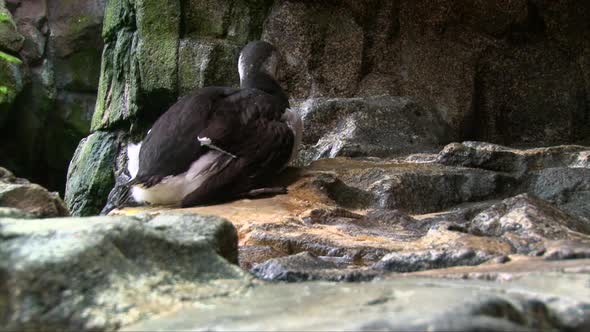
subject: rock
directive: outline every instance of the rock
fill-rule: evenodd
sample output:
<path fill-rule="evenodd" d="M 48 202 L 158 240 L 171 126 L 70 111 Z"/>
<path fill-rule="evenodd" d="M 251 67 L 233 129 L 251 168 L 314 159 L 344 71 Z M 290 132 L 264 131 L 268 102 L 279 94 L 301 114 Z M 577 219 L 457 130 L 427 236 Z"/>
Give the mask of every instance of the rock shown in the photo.
<path fill-rule="evenodd" d="M 32 219 L 36 217 L 33 214 L 26 212 L 23 210 L 16 208 L 14 208 L 0 207 L 0 218 L 9 218 L 28 219 Z"/>
<path fill-rule="evenodd" d="M 239 86 L 239 77 L 236 65 L 237 64 L 240 51 L 240 46 L 218 41 L 184 39 L 180 41 L 179 52 L 179 94 L 183 95 L 187 94 L 196 89 L 207 86 Z"/>
<path fill-rule="evenodd" d="M 22 62 L 20 59 L 5 53 L 0 50 L 0 125 L 4 125 L 5 120 L 12 111 L 15 100 L 22 90 L 24 85 L 22 70 Z"/>
<path fill-rule="evenodd" d="M 493 258 L 489 253 L 467 249 L 464 250 L 453 251 L 439 250 L 417 251 L 398 253 L 391 253 L 385 256 L 377 263 L 373 266 L 375 269 L 399 272 L 411 272 L 443 268 L 461 265 L 479 265 Z"/>
<path fill-rule="evenodd" d="M 81 50 L 93 50 L 99 54 L 102 47 L 102 43 L 100 38 L 103 16 L 106 0 L 84 0 L 75 2 L 61 1 L 47 1 L 48 24 L 51 31 L 49 41 L 50 50 L 53 56 L 60 58 L 67 58 Z"/>
<path fill-rule="evenodd" d="M 356 92 L 358 83 L 361 77 L 364 38 L 362 27 L 358 25 L 346 7 L 327 3 L 280 1 L 275 3 L 268 17 L 264 27 L 263 38 L 275 45 L 282 55 L 280 66 L 283 71 L 281 80 L 284 84 L 288 94 L 293 98 L 301 99 L 326 96 L 335 97 L 350 97 Z"/>
<path fill-rule="evenodd" d="M 339 284 L 326 282 L 309 282 L 302 284 L 268 284 L 254 288 L 239 298 L 214 298 L 202 301 L 197 305 L 126 327 L 122 331 L 153 330 L 192 330 L 204 327 L 210 330 L 237 330 L 241 331 L 262 330 L 353 330 L 357 331 L 372 330 L 402 331 L 415 330 L 444 331 L 452 330 L 469 331 L 506 331 L 569 330 L 582 331 L 589 326 L 588 300 L 590 293 L 586 286 L 590 279 L 587 274 L 564 274 L 545 272 L 499 283 L 485 282 L 475 280 L 445 280 L 430 278 L 400 278 L 362 283 Z"/>
<path fill-rule="evenodd" d="M 535 254 L 542 253 L 545 249 L 544 245 L 546 240 L 582 240 L 590 247 L 590 224 L 570 216 L 546 202 L 535 197 L 523 194 L 505 200 L 493 206 L 474 217 L 470 224 L 469 232 L 484 236 L 500 237 L 513 246 L 515 252 L 522 254 Z"/>
<path fill-rule="evenodd" d="M 26 220 L 0 219 L 0 233 L 3 240 L 0 244 L 0 266 L 3 282 L 0 286 L 3 302 L 2 326 L 10 330 L 33 330 L 49 328 L 53 330 L 112 330 L 205 298 L 237 294 L 251 283 L 235 264 L 237 260 L 237 238 L 235 230 L 228 222 L 215 217 L 163 215 L 155 218 L 108 217 L 77 219 Z"/>
<path fill-rule="evenodd" d="M 225 39 L 230 42 L 244 45 L 251 40 L 258 39 L 262 30 L 263 24 L 273 1 L 261 0 L 255 0 L 251 1 L 237 0 L 224 1 L 216 0 L 189 0 L 183 4 L 182 10 L 184 18 L 184 35 L 192 39 L 206 39 L 210 40 L 217 39 Z"/>
<path fill-rule="evenodd" d="M 69 216 L 69 211 L 62 200 L 57 193 L 51 193 L 44 188 L 36 184 L 30 183 L 27 180 L 15 178 L 13 174 L 7 170 L 0 167 L 0 207 L 14 208 L 18 211 L 8 210 L 4 211 L 9 215 L 19 216 L 52 217 Z"/>
<path fill-rule="evenodd" d="M 5 0 L 0 0 L 0 52 L 5 51 L 14 54 L 16 54 L 22 47 L 24 39 L 22 35 L 17 31 L 16 25 L 10 12 L 6 7 Z"/>
<path fill-rule="evenodd" d="M 284 257 L 271 259 L 263 263 L 254 266 L 251 271 L 257 277 L 264 280 L 296 282 L 316 280 L 337 281 L 367 281 L 371 280 L 380 274 L 378 271 L 372 271 L 367 269 L 342 266 L 326 258 L 316 257 L 306 252 L 303 252 L 295 255 Z"/>
<path fill-rule="evenodd" d="M 590 197 L 590 168 L 586 167 L 582 168 L 577 167 L 573 168 L 556 167 L 535 171 L 530 173 L 525 184 L 525 190 L 533 194 L 554 204 L 565 211 L 584 220 L 590 225 L 590 204 L 588 204 Z"/>
<path fill-rule="evenodd" d="M 460 166 L 479 168 L 501 172 L 506 172 L 515 173 L 522 176 L 529 172 L 547 168 L 569 167 L 572 168 L 590 168 L 587 162 L 588 156 L 590 153 L 590 148 L 581 146 L 569 145 L 547 147 L 545 148 L 517 149 L 499 145 L 482 142 L 469 141 L 461 143 L 452 143 L 446 146 L 437 156 L 437 162 L 445 165 Z"/>
<path fill-rule="evenodd" d="M 368 156 L 385 157 L 403 153 L 421 152 L 436 149 L 450 140 L 450 132 L 434 108 L 426 102 L 411 98 L 403 97 L 373 97 L 375 98 L 331 99 L 314 99 L 306 101 L 299 110 L 304 122 L 304 130 L 302 158 L 304 164 L 326 157 L 347 156 L 353 157 Z"/>
<path fill-rule="evenodd" d="M 527 192 L 553 203 L 565 211 L 578 217 L 590 220 L 590 207 L 585 202 L 589 199 L 590 183 L 587 182 L 590 166 L 588 159 L 590 152 L 590 147 L 570 145 L 528 149 L 518 149 L 481 142 L 450 143 L 437 155 L 437 162 L 447 165 L 462 166 L 511 173 L 520 179 L 520 192 Z"/>
<path fill-rule="evenodd" d="M 81 141 L 70 164 L 68 171 L 68 177 L 65 198 L 66 203 L 74 216 L 83 216 L 98 215 L 106 203 L 106 197 L 113 186 L 115 182 L 113 171 L 113 167 L 118 149 L 119 139 L 116 134 L 101 132 L 96 132 Z"/>
<path fill-rule="evenodd" d="M 138 0 L 135 4 L 138 39 L 135 57 L 138 59 L 141 89 L 147 104 L 154 101 L 160 107 L 168 105 L 175 100 L 177 92 L 178 54 L 179 35 L 181 12 L 180 1 Z"/>
<path fill-rule="evenodd" d="M 400 209 L 410 213 L 427 213 L 441 211 L 458 204 L 492 199 L 506 195 L 510 195 L 516 187 L 517 183 L 513 177 L 507 174 L 475 169 L 455 167 L 447 167 L 436 164 L 426 163 L 404 163 L 381 161 L 365 161 L 337 158 L 329 160 L 320 160 L 312 164 L 308 169 L 313 173 L 320 173 L 312 185 L 322 191 L 339 205 L 349 208 L 363 208 Z"/>

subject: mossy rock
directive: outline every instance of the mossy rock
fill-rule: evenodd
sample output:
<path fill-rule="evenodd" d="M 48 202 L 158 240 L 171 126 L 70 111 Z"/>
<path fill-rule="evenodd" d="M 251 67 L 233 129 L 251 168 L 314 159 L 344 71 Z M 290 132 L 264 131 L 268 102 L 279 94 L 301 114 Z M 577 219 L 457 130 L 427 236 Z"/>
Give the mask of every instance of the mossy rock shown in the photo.
<path fill-rule="evenodd" d="M 95 111 L 93 115 L 91 127 L 92 130 L 106 129 L 117 125 L 120 123 L 136 117 L 138 110 L 138 94 L 140 86 L 139 65 L 137 59 L 134 55 L 136 51 L 138 36 L 136 32 L 125 29 L 118 33 L 116 39 L 106 44 L 103 51 L 100 80 L 98 88 L 97 102 Z"/>
<path fill-rule="evenodd" d="M 136 0 L 137 28 L 139 35 L 136 55 L 139 61 L 142 93 L 149 97 L 153 93 L 161 94 L 163 92 L 176 93 L 177 77 L 177 61 L 180 21 L 180 0 L 163 1 L 159 0 Z"/>
<path fill-rule="evenodd" d="M 83 216 L 98 215 L 105 204 L 108 194 L 115 182 L 113 169 L 118 147 L 118 135 L 115 133 L 101 132 L 96 132 L 80 141 L 68 170 L 65 198 L 66 203 L 73 216 Z"/>
<path fill-rule="evenodd" d="M 102 36 L 106 43 L 115 40 L 118 32 L 124 28 L 135 30 L 136 24 L 135 6 L 132 0 L 109 0 L 106 5 L 102 32 Z"/>
<path fill-rule="evenodd" d="M 0 51 L 0 125 L 1 125 L 12 108 L 16 98 L 23 88 L 23 84 L 22 63 L 20 59 Z"/>
<path fill-rule="evenodd" d="M 4 0 L 0 1 L 0 51 L 7 51 L 13 53 L 17 53 L 22 47 L 24 41 L 24 37 L 19 33 L 17 29 L 11 14 L 5 6 Z"/>

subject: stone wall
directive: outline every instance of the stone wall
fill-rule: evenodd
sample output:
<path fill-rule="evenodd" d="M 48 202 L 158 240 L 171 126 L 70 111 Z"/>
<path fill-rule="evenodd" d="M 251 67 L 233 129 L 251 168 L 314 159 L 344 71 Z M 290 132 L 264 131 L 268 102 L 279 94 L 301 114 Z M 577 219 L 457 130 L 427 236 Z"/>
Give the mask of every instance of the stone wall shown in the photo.
<path fill-rule="evenodd" d="M 236 59 L 240 48 L 249 40 L 261 38 L 274 43 L 283 55 L 281 81 L 291 97 L 294 106 L 307 99 L 365 97 L 383 95 L 415 97 L 432 104 L 450 131 L 449 140 L 484 140 L 507 145 L 544 145 L 587 141 L 589 136 L 590 98 L 590 43 L 584 36 L 590 34 L 590 3 L 568 0 L 469 1 L 465 2 L 415 0 L 381 1 L 310 1 L 262 0 L 254 1 L 178 0 L 165 2 L 149 0 L 111 1 L 107 6 L 103 34 L 105 45 L 97 105 L 92 122 L 92 132 L 116 143 L 108 147 L 113 153 L 103 153 L 81 145 L 73 166 L 84 160 L 113 165 L 129 140 L 138 141 L 157 117 L 181 95 L 196 87 L 207 85 L 237 85 Z M 96 179 L 77 180 L 82 173 L 72 171 L 68 201 L 78 200 L 97 186 L 111 188 L 124 167 L 123 157 L 114 177 L 111 169 L 104 169 L 106 182 L 98 184 Z M 101 196 L 95 208 L 81 214 L 95 214 L 107 198 Z M 87 158 L 81 151 L 110 159 Z M 78 169 L 87 169 L 88 165 L 79 165 Z M 85 144 L 97 141 L 89 138 Z M 398 151 L 394 148 L 379 151 Z"/>
<path fill-rule="evenodd" d="M 1 53 L 0 62 L 0 112 L 0 164 L 10 168 L 20 176 L 29 178 L 46 186 L 51 189 L 63 192 L 67 166 L 79 141 L 89 133 L 90 121 L 94 108 L 99 77 L 102 43 L 101 32 L 105 0 L 0 0 L 0 49 Z"/>

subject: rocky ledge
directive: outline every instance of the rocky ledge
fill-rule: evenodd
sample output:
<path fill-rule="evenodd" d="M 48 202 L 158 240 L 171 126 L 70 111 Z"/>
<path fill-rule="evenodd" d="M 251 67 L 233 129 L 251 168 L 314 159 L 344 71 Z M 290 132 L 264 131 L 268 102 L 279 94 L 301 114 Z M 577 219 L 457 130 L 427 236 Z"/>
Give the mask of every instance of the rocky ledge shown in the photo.
<path fill-rule="evenodd" d="M 452 143 L 438 153 L 409 155 L 402 158 L 324 159 L 303 168 L 291 168 L 275 182 L 289 187 L 288 195 L 184 209 L 169 207 L 133 207 L 113 211 L 111 216 L 87 218 L 21 219 L 0 217 L 0 318 L 5 329 L 100 330 L 373 330 L 475 330 L 504 331 L 559 330 L 586 331 L 590 326 L 590 211 L 587 203 L 590 191 L 590 148 L 575 145 L 520 150 L 479 142 Z"/>
<path fill-rule="evenodd" d="M 193 213 L 219 216 L 230 220 L 238 230 L 240 245 L 240 265 L 263 279 L 295 281 L 315 279 L 336 280 L 368 280 L 386 271 L 410 272 L 459 266 L 509 261 L 517 256 L 542 257 L 547 260 L 590 257 L 590 149 L 579 146 L 566 146 L 530 149 L 513 149 L 487 143 L 467 142 L 450 144 L 437 154 L 419 154 L 396 159 L 353 159 L 339 158 L 319 160 L 302 169 L 292 169 L 277 182 L 289 187 L 289 194 L 256 200 L 243 200 L 221 205 L 174 210 L 183 213 Z M 156 215 L 169 209 L 142 207 L 119 210 L 112 213 L 132 215 L 140 213 Z"/>

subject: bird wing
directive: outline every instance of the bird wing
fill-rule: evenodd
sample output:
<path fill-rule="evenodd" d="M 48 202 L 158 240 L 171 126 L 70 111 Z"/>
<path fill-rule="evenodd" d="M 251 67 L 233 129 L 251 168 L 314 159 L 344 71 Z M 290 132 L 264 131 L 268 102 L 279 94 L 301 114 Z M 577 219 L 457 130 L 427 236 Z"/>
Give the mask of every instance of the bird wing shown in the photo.
<path fill-rule="evenodd" d="M 238 89 L 219 87 L 202 88 L 194 94 L 183 97 L 156 121 L 143 142 L 139 154 L 139 170 L 134 182 L 143 184 L 148 187 L 157 184 L 165 177 L 180 174 L 188 170 L 193 162 L 206 152 L 197 139 L 199 135 L 206 127 L 215 111 L 215 105 L 221 100 L 239 91 Z"/>

